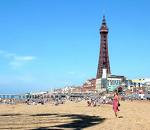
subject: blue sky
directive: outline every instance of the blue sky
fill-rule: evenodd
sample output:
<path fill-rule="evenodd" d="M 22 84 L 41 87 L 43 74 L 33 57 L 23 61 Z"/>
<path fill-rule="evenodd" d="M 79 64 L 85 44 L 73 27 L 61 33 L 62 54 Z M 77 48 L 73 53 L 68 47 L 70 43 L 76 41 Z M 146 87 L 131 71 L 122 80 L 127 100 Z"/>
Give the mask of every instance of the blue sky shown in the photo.
<path fill-rule="evenodd" d="M 110 63 L 112 74 L 124 75 L 128 78 L 133 78 L 150 77 L 149 67 L 150 63 L 149 59 L 150 55 L 149 51 L 150 45 L 150 16 L 149 14 L 150 10 L 149 6 L 150 2 L 149 0 L 104 0 L 28 0 L 1 0 L 0 3 L 0 93 L 17 93 L 49 90 L 52 88 L 56 88 L 63 87 L 67 85 L 81 85 L 86 80 L 95 77 L 96 75 L 98 61 L 100 41 L 99 29 L 101 24 L 103 15 L 105 14 L 107 23 L 109 30 L 109 47 Z"/>

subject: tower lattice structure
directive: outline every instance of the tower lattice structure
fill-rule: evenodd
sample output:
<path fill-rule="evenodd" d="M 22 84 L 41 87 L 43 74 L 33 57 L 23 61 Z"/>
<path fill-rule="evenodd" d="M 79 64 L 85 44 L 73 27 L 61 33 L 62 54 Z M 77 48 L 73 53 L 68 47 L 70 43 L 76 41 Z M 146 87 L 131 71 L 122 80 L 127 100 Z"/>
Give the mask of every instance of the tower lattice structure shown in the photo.
<path fill-rule="evenodd" d="M 100 30 L 100 50 L 99 57 L 98 66 L 97 73 L 96 77 L 97 79 L 102 78 L 103 73 L 103 69 L 106 69 L 106 75 L 110 75 L 111 74 L 110 67 L 109 57 L 108 50 L 108 28 L 106 23 L 105 16 L 103 16 L 102 24 Z"/>

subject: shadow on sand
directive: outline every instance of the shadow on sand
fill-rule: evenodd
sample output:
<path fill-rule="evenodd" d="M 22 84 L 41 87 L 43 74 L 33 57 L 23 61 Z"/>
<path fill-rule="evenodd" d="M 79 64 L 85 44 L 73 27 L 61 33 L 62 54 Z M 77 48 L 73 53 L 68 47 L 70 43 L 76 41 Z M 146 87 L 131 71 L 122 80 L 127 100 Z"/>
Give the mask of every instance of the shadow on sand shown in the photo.
<path fill-rule="evenodd" d="M 12 114 L 8 113 L 10 114 L 1 114 L 0 116 L 6 117 L 9 116 L 20 116 L 22 114 Z"/>
<path fill-rule="evenodd" d="M 101 118 L 98 116 L 92 116 L 88 115 L 76 114 L 54 114 L 56 117 L 56 118 L 58 117 L 61 121 L 61 117 L 62 119 L 65 118 L 70 118 L 72 121 L 68 123 L 57 125 L 46 127 L 41 127 L 34 129 L 31 130 L 60 130 L 69 128 L 73 130 L 80 130 L 84 128 L 90 127 L 101 123 L 105 121 L 106 120 L 105 118 Z M 39 114 L 36 116 L 48 116 L 53 115 L 51 114 Z M 35 116 L 37 115 L 33 115 L 31 116 Z"/>
<path fill-rule="evenodd" d="M 123 118 L 123 116 L 118 116 L 118 118 Z"/>
<path fill-rule="evenodd" d="M 66 129 L 77 130 L 81 130 L 81 129 L 90 127 L 101 123 L 105 121 L 106 120 L 105 118 L 101 118 L 98 116 L 93 116 L 81 114 L 61 114 L 63 113 L 57 114 L 59 113 L 54 114 L 48 113 L 34 114 L 30 115 L 26 114 L 17 114 L 7 113 L 9 114 L 4 114 L 0 115 L 0 117 L 2 120 L 5 116 L 5 120 L 8 120 L 8 122 L 3 121 L 5 122 L 4 123 L 1 127 L 0 125 L 0 129 L 20 129 L 37 130 L 62 130 Z M 15 119 L 16 119 L 21 122 L 20 123 L 19 126 Z M 33 123 L 33 127 L 32 125 Z M 33 119 L 35 120 L 32 120 Z"/>

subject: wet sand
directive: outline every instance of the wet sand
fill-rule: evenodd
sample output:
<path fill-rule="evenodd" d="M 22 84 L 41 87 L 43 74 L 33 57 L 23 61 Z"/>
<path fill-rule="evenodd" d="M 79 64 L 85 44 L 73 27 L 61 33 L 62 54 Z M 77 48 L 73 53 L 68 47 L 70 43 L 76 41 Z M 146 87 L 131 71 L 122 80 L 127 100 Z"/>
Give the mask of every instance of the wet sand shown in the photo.
<path fill-rule="evenodd" d="M 51 104 L 41 105 L 28 105 L 24 104 L 12 105 L 4 105 L 0 104 L 0 129 L 4 130 L 7 129 L 12 129 L 16 130 L 18 129 L 27 130 L 32 129 L 36 130 L 40 129 L 47 130 L 49 129 L 54 130 L 82 130 L 80 129 L 87 130 L 150 130 L 150 101 L 135 101 L 131 102 L 129 101 L 121 102 L 120 110 L 119 115 L 120 118 L 116 118 L 114 115 L 111 105 L 104 105 L 93 107 L 88 107 L 86 103 L 87 102 L 81 102 L 77 103 L 73 102 L 67 102 L 64 104 L 60 104 L 62 105 L 55 106 Z"/>

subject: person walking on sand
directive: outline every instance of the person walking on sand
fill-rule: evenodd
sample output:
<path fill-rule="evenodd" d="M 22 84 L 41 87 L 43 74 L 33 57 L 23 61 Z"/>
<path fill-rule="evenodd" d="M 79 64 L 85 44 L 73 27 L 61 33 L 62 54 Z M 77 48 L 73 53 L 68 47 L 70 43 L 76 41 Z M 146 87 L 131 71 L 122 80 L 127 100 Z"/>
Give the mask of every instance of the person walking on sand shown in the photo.
<path fill-rule="evenodd" d="M 116 118 L 118 116 L 117 113 L 119 110 L 118 106 L 119 107 L 120 106 L 119 101 L 118 92 L 116 90 L 114 95 L 113 102 L 113 108 Z"/>

